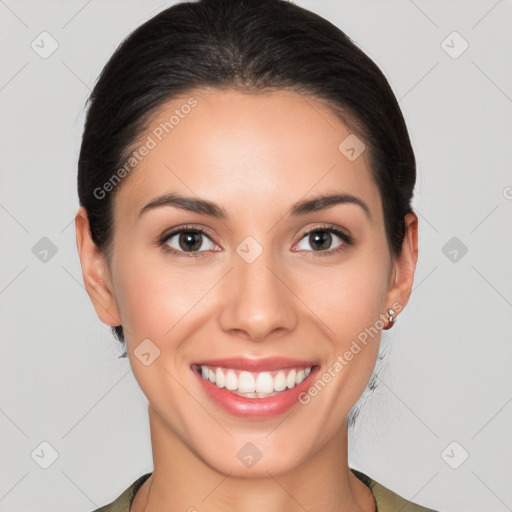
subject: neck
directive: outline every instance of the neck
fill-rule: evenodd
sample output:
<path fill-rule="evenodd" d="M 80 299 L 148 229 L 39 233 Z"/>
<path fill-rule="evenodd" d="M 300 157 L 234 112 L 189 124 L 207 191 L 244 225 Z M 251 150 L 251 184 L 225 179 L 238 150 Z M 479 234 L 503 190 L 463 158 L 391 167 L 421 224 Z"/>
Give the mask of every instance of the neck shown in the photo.
<path fill-rule="evenodd" d="M 154 467 L 153 473 L 138 491 L 129 512 L 155 512 L 160 510 L 198 512 L 205 510 L 212 512 L 238 511 L 253 512 L 264 510 L 270 512 L 320 511 L 339 512 L 374 512 L 376 508 L 375 501 L 370 489 L 349 470 L 347 454 L 347 426 L 345 422 L 337 435 L 307 461 L 288 472 L 277 475 L 267 471 L 267 476 L 251 478 L 235 477 L 221 473 L 207 464 L 184 444 L 161 420 L 150 406 L 149 414 Z"/>

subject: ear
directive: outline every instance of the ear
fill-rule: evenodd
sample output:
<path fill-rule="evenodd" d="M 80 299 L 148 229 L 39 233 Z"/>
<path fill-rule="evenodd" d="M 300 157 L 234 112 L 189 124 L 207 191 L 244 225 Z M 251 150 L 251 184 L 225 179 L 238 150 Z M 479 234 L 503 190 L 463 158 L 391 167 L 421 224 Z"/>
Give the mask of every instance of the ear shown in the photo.
<path fill-rule="evenodd" d="M 393 260 L 393 268 L 391 274 L 390 288 L 389 288 L 386 299 L 386 309 L 393 309 L 397 315 L 404 309 L 411 295 L 418 254 L 418 219 L 415 213 L 411 212 L 404 217 L 406 232 L 403 243 L 401 256 Z"/>
<path fill-rule="evenodd" d="M 92 302 L 96 312 L 101 321 L 110 326 L 116 326 L 121 325 L 121 321 L 112 287 L 110 273 L 105 255 L 98 249 L 91 237 L 90 228 L 88 217 L 84 208 L 80 207 L 75 218 L 76 240 L 82 271 L 83 278 L 86 290 Z"/>

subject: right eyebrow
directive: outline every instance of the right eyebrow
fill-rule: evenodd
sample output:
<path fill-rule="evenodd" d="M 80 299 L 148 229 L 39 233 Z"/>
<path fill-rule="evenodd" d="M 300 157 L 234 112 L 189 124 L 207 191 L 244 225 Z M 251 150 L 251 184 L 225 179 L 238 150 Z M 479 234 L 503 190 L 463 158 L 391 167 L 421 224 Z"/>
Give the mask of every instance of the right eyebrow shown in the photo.
<path fill-rule="evenodd" d="M 165 194 L 167 195 L 159 196 L 151 201 L 142 208 L 138 215 L 139 217 L 147 211 L 157 208 L 167 206 L 175 207 L 181 209 L 211 216 L 221 219 L 227 219 L 228 216 L 225 210 L 219 205 L 205 199 L 196 198 L 174 194 Z"/>

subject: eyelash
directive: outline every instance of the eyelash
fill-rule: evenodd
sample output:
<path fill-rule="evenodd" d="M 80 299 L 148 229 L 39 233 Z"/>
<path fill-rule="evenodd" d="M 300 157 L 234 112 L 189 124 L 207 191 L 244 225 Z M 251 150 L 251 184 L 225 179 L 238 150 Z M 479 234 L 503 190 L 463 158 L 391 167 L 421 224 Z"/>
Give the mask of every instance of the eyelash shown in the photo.
<path fill-rule="evenodd" d="M 340 246 L 334 249 L 323 251 L 305 251 L 314 253 L 315 256 L 327 256 L 335 254 L 347 249 L 347 247 L 354 245 L 354 240 L 352 236 L 333 225 L 318 226 L 304 233 L 300 239 L 299 242 L 312 233 L 321 232 L 331 232 L 338 236 L 343 242 Z M 165 251 L 177 256 L 197 258 L 196 254 L 208 251 L 197 251 L 188 253 L 184 251 L 179 251 L 168 246 L 167 243 L 169 239 L 178 234 L 185 233 L 203 234 L 212 241 L 211 238 L 205 230 L 199 227 L 189 226 L 183 226 L 176 230 L 162 236 L 158 243 Z"/>

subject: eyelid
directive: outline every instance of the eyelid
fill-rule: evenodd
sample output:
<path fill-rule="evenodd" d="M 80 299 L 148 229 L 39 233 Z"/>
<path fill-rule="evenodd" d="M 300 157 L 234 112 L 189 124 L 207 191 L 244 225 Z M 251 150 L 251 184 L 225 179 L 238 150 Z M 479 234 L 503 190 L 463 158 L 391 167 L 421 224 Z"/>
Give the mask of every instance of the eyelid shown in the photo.
<path fill-rule="evenodd" d="M 330 231 L 338 232 L 341 234 L 339 235 L 343 240 L 347 239 L 347 243 L 354 243 L 354 238 L 348 230 L 342 227 L 335 224 L 327 223 L 321 223 L 311 228 L 310 228 L 301 234 L 299 241 L 303 239 L 306 236 L 317 231 L 323 231 L 321 230 Z"/>

